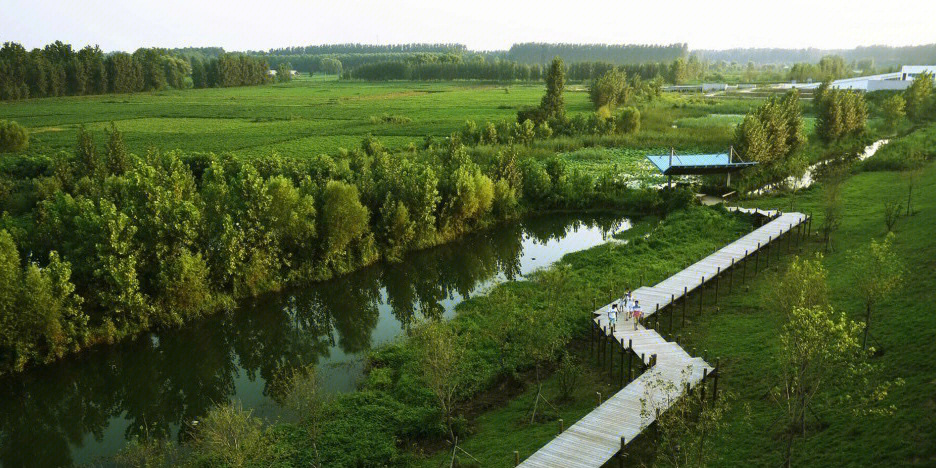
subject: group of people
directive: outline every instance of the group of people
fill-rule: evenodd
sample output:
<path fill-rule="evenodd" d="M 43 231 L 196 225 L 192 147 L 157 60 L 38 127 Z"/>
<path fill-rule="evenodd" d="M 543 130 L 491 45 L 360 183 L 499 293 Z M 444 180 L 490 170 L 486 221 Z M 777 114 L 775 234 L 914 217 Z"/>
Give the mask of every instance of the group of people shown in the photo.
<path fill-rule="evenodd" d="M 642 311 L 638 300 L 632 298 L 631 291 L 628 290 L 620 299 L 612 303 L 608 313 L 609 325 L 612 331 L 615 330 L 618 317 L 618 314 L 626 314 L 627 320 L 633 320 L 635 330 L 637 330 L 637 325 L 642 315 Z"/>

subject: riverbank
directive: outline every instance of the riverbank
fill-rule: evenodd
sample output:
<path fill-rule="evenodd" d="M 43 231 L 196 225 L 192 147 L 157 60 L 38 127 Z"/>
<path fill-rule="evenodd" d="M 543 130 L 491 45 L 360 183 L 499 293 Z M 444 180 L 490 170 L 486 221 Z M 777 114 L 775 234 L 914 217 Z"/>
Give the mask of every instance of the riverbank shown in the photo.
<path fill-rule="evenodd" d="M 243 454 L 257 460 L 302 464 L 318 459 L 325 466 L 396 465 L 416 463 L 425 453 L 443 448 L 450 433 L 463 439 L 481 430 L 486 409 L 474 402 L 469 413 L 464 403 L 489 395 L 518 395 L 535 383 L 537 368 L 546 376 L 555 368 L 562 351 L 587 338 L 589 314 L 594 298 L 631 286 L 659 281 L 750 229 L 750 224 L 743 217 L 712 208 L 696 207 L 673 214 L 654 228 L 649 238 L 634 237 L 627 244 L 611 243 L 566 256 L 553 267 L 522 281 L 505 283 L 492 289 L 488 295 L 461 303 L 453 320 L 437 325 L 447 330 L 464 361 L 455 364 L 449 377 L 458 381 L 455 410 L 447 425 L 427 378 L 425 341 L 413 339 L 399 340 L 373 353 L 367 377 L 358 392 L 337 396 L 323 403 L 323 409 L 317 422 L 277 424 L 261 432 L 266 446 L 275 448 L 275 453 L 267 451 Z M 547 440 L 552 431 L 543 430 L 544 419 L 538 419 L 532 424 L 512 421 L 514 440 L 527 440 L 525 447 Z M 583 400 L 573 398 L 558 408 L 583 408 Z M 191 447 L 199 456 L 219 458 L 222 454 L 205 452 L 205 447 Z M 546 386 L 547 398 L 558 403 L 560 399 Z M 488 453 L 489 460 L 503 459 L 503 454 Z M 494 407 L 500 407 L 504 398 L 491 398 Z M 314 451 L 309 437 L 316 440 Z"/>

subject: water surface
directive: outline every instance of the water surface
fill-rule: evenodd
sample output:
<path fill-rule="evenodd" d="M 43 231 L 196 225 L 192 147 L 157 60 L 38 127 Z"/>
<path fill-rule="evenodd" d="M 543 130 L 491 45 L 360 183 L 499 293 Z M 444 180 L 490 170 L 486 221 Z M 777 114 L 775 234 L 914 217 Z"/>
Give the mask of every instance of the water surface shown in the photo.
<path fill-rule="evenodd" d="M 412 254 L 399 263 L 375 265 L 331 281 L 314 284 L 244 302 L 232 313 L 220 314 L 180 329 L 147 334 L 127 343 L 90 350 L 77 357 L 0 380 L 0 464 L 6 467 L 78 465 L 117 453 L 130 437 L 147 434 L 182 438 L 181 428 L 202 417 L 213 404 L 235 399 L 269 421 L 276 418 L 280 409 L 271 397 L 284 374 L 300 365 L 317 364 L 324 388 L 330 391 L 351 391 L 362 372 L 362 358 L 369 349 L 400 336 L 413 321 L 426 316 L 452 317 L 456 304 L 503 281 L 521 278 L 535 269 L 550 265 L 566 253 L 599 245 L 611 234 L 629 228 L 631 224 L 619 216 L 559 215 L 507 223 L 449 244 Z"/>

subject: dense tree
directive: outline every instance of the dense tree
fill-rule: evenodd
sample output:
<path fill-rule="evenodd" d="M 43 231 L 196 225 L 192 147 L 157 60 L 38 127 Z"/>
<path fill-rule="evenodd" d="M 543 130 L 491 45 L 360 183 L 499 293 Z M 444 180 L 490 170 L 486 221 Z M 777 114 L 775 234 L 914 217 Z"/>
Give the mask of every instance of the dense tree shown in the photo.
<path fill-rule="evenodd" d="M 857 91 L 833 89 L 827 89 L 817 98 L 817 116 L 816 132 L 825 142 L 833 142 L 841 139 L 858 135 L 865 130 L 868 114 L 867 105 L 863 94 Z"/>
<path fill-rule="evenodd" d="M 279 83 L 284 83 L 292 81 L 292 69 L 290 64 L 286 63 L 281 63 L 276 70 L 276 81 Z"/>
<path fill-rule="evenodd" d="M 605 107 L 612 112 L 618 104 L 627 105 L 630 93 L 627 81 L 626 74 L 619 70 L 615 69 L 607 72 L 602 75 L 592 83 L 589 89 L 589 96 L 596 110 Z"/>
<path fill-rule="evenodd" d="M 896 94 L 883 101 L 881 108 L 886 127 L 891 131 L 895 131 L 906 114 L 906 100 L 900 95 Z"/>
<path fill-rule="evenodd" d="M 763 182 L 770 182 L 784 179 L 792 173 L 796 162 L 796 155 L 805 143 L 806 139 L 804 133 L 798 92 L 794 90 L 781 97 L 771 97 L 763 105 L 746 115 L 741 124 L 736 128 L 733 143 L 735 150 L 746 160 L 759 162 L 755 170 L 748 173 L 748 177 Z"/>
<path fill-rule="evenodd" d="M 894 233 L 888 233 L 884 240 L 880 242 L 873 240 L 867 248 L 853 252 L 852 257 L 857 268 L 852 271 L 855 290 L 864 303 L 866 315 L 862 343 L 862 347 L 867 347 L 867 342 L 870 332 L 873 306 L 893 292 L 899 285 L 902 279 L 902 265 L 893 245 L 895 237 Z"/>
<path fill-rule="evenodd" d="M 932 74 L 928 73 L 924 73 L 914 79 L 905 91 L 903 96 L 906 103 L 906 111 L 908 116 L 912 119 L 917 120 L 921 120 L 927 116 L 930 110 L 934 84 L 934 79 Z"/>
<path fill-rule="evenodd" d="M 565 115 L 564 89 L 565 85 L 565 75 L 564 63 L 561 58 L 557 57 L 552 60 L 549 66 L 545 79 L 546 83 L 546 93 L 542 99 L 540 107 L 544 120 L 557 119 L 562 120 Z"/>
<path fill-rule="evenodd" d="M 341 75 L 343 68 L 342 62 L 334 58 L 328 57 L 321 60 L 321 71 L 326 74 L 333 75 Z"/>

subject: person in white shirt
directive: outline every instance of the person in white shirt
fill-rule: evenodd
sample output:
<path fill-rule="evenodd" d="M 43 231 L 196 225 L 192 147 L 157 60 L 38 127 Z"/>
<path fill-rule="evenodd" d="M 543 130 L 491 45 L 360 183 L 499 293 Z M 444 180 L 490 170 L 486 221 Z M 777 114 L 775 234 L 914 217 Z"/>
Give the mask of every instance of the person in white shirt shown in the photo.
<path fill-rule="evenodd" d="M 608 314 L 609 324 L 612 333 L 615 329 L 617 318 L 618 308 L 616 303 L 614 303 L 609 310 Z"/>

